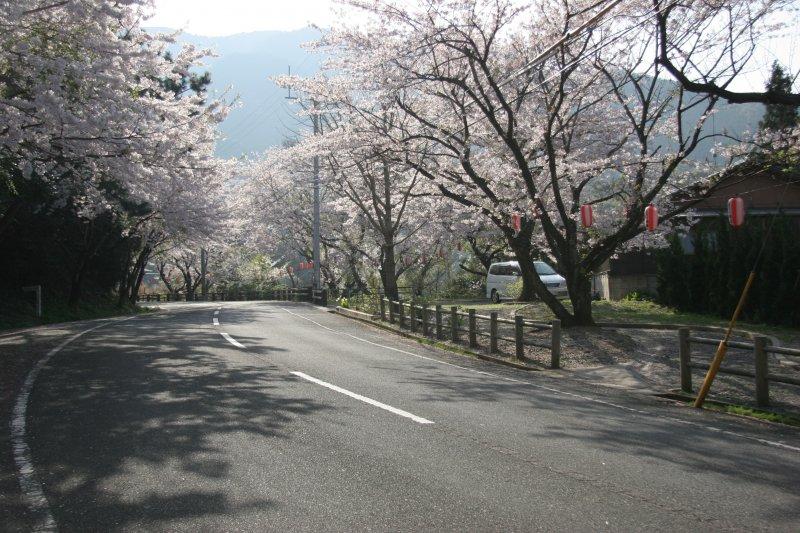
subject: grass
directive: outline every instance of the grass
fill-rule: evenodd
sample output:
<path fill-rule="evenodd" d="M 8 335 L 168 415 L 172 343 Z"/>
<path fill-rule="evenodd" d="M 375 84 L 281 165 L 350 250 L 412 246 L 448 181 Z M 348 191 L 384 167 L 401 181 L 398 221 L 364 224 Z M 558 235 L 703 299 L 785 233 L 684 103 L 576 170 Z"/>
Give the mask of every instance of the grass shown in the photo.
<path fill-rule="evenodd" d="M 104 299 L 82 302 L 74 309 L 62 301 L 45 299 L 43 303 L 43 317 L 37 319 L 33 304 L 27 301 L 5 301 L 0 312 L 0 330 L 22 328 L 57 323 L 145 313 L 152 312 L 151 309 L 134 306 L 117 307 L 116 300 Z"/>
<path fill-rule="evenodd" d="M 728 326 L 728 321 L 718 317 L 693 313 L 680 312 L 650 301 L 594 301 L 593 305 L 593 316 L 596 321 L 644 323 L 699 325 L 724 327 Z M 516 310 L 521 310 L 521 315 L 535 320 L 550 321 L 554 316 L 544 303 L 536 301 L 528 303 L 516 302 L 477 304 L 460 306 L 464 308 L 475 308 L 479 314 L 487 314 L 492 311 L 497 311 L 502 315 L 512 316 Z M 774 335 L 782 339 L 789 339 L 800 335 L 800 330 L 784 327 L 739 322 L 737 328 L 763 334 Z M 569 299 L 562 302 L 569 308 Z"/>
<path fill-rule="evenodd" d="M 710 400 L 705 400 L 703 408 L 712 411 L 736 415 L 796 427 L 800 427 L 800 416 L 792 413 L 780 413 L 756 408 Z M 678 395 L 669 396 L 688 405 L 693 405 L 694 399 L 682 394 Z"/>

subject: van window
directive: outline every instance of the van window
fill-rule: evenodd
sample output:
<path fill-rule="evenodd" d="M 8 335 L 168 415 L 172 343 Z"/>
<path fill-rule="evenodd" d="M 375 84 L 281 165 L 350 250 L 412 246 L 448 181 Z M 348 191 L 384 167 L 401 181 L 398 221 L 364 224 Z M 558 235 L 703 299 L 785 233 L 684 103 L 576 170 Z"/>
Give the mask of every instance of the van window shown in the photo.
<path fill-rule="evenodd" d="M 555 270 L 554 270 L 547 264 L 543 262 L 534 262 L 535 268 L 538 275 L 551 275 L 556 274 Z"/>
<path fill-rule="evenodd" d="M 495 264 L 490 266 L 489 274 L 496 275 L 498 275 L 500 271 L 501 268 L 500 265 Z"/>

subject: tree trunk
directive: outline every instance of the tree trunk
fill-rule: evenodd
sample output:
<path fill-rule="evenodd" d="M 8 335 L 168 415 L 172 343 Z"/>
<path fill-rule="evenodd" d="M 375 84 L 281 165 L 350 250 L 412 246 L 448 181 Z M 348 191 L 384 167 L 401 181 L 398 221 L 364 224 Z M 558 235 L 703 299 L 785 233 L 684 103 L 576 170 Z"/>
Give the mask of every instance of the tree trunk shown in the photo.
<path fill-rule="evenodd" d="M 381 257 L 382 262 L 380 271 L 385 297 L 393 301 L 399 301 L 399 292 L 397 284 L 397 277 L 393 242 L 390 240 L 387 244 L 383 245 Z"/>
<path fill-rule="evenodd" d="M 579 326 L 589 326 L 594 325 L 592 314 L 591 274 L 579 268 L 575 268 L 570 272 L 565 272 L 565 277 L 567 280 L 567 286 L 573 310 L 573 322 L 568 325 Z"/>
<path fill-rule="evenodd" d="M 148 246 L 144 246 L 138 256 L 132 274 L 133 283 L 130 284 L 130 292 L 128 296 L 128 300 L 131 305 L 135 305 L 138 296 L 138 292 L 145 273 L 147 263 L 149 259 L 152 249 Z"/>
<path fill-rule="evenodd" d="M 550 292 L 540 278 L 535 268 L 530 241 L 530 235 L 523 233 L 508 240 L 520 267 L 523 283 L 522 290 L 519 301 L 534 301 L 537 297 L 545 303 L 562 323 L 564 327 L 575 325 L 575 317 L 571 315 L 561 302 Z"/>

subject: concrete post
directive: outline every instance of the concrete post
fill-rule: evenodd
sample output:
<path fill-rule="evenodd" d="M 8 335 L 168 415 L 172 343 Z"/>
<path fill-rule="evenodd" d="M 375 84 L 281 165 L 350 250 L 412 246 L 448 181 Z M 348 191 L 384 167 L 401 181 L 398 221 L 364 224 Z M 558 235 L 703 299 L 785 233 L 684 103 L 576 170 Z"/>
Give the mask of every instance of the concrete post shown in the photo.
<path fill-rule="evenodd" d="M 475 309 L 468 309 L 468 322 L 469 344 L 470 348 L 477 348 L 477 337 L 476 324 Z"/>
<path fill-rule="evenodd" d="M 759 407 L 766 407 L 770 405 L 769 394 L 768 367 L 768 355 L 766 351 L 768 340 L 765 336 L 756 336 L 754 340 L 755 381 L 756 397 L 756 402 Z"/>
<path fill-rule="evenodd" d="M 498 353 L 498 312 L 490 312 L 490 353 Z"/>
<path fill-rule="evenodd" d="M 428 305 L 423 305 L 422 310 L 422 332 L 424 336 L 429 336 L 429 310 Z"/>
<path fill-rule="evenodd" d="M 691 393 L 692 391 L 691 358 L 691 347 L 689 339 L 690 333 L 689 328 L 681 328 L 678 330 L 679 344 L 679 358 L 680 368 L 681 390 L 686 393 Z"/>
<path fill-rule="evenodd" d="M 524 320 L 522 316 L 515 316 L 515 355 L 518 360 L 524 360 Z"/>
<path fill-rule="evenodd" d="M 450 320 L 451 330 L 451 338 L 452 342 L 458 342 L 459 337 L 458 324 L 458 306 L 451 306 L 451 316 Z"/>
<path fill-rule="evenodd" d="M 551 368 L 556 369 L 560 368 L 561 342 L 561 321 L 558 319 L 554 319 L 552 323 L 551 340 Z"/>
<path fill-rule="evenodd" d="M 444 337 L 443 332 L 443 314 L 442 305 L 438 304 L 435 307 L 435 320 L 436 338 L 441 341 Z"/>

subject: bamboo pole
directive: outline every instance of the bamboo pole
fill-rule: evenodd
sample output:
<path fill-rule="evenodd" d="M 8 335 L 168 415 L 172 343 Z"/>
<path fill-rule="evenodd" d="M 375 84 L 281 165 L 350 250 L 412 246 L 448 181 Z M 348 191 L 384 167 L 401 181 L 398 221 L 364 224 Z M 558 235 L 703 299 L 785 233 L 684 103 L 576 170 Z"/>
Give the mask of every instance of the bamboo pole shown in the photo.
<path fill-rule="evenodd" d="M 727 351 L 727 344 L 732 332 L 744 306 L 746 299 L 755 277 L 755 270 L 752 270 L 749 275 L 725 335 L 723 339 L 721 340 L 714 357 L 710 365 L 702 386 L 694 403 L 694 408 L 702 408 L 703 404 Z"/>

